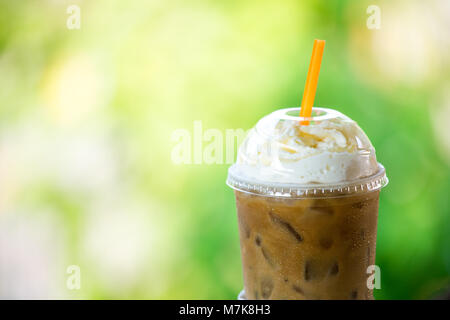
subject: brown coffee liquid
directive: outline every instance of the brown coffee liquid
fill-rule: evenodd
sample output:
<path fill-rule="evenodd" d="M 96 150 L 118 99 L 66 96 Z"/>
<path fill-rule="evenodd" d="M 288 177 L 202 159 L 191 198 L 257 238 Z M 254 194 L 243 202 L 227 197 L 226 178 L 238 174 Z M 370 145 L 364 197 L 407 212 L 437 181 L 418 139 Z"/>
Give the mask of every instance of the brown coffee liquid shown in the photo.
<path fill-rule="evenodd" d="M 241 252 L 242 257 L 245 294 L 247 299 L 373 299 L 373 292 L 367 288 L 367 280 L 369 276 L 366 272 L 368 266 L 375 264 L 375 254 L 379 191 L 337 198 L 311 199 L 289 199 L 263 196 L 235 191 L 239 224 Z"/>

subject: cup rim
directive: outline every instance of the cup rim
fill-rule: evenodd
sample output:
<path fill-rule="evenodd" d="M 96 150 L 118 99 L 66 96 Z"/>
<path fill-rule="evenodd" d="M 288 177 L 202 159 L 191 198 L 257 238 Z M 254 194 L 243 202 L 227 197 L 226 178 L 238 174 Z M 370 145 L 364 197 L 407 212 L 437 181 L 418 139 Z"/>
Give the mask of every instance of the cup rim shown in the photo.
<path fill-rule="evenodd" d="M 284 183 L 268 183 L 261 181 L 251 180 L 237 175 L 236 169 L 236 165 L 232 165 L 229 169 L 226 184 L 235 190 L 246 193 L 269 197 L 300 198 L 318 198 L 343 197 L 361 193 L 373 192 L 379 190 L 387 185 L 389 181 L 387 177 L 384 166 L 378 163 L 378 170 L 374 175 L 351 181 L 342 183 L 322 184 L 324 183 L 306 184 Z"/>

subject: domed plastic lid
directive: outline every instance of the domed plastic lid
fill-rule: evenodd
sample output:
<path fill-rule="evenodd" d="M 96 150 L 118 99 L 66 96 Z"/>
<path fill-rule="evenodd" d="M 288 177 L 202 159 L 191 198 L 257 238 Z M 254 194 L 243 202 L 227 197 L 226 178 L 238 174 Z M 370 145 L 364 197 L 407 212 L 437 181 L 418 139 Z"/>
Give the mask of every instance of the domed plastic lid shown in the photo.
<path fill-rule="evenodd" d="M 313 108 L 312 116 L 308 118 L 299 117 L 299 108 L 291 108 L 278 110 L 262 118 L 251 131 L 240 147 L 236 163 L 230 167 L 227 184 L 237 190 L 271 196 L 303 197 L 308 196 L 340 196 L 357 192 L 364 192 L 378 190 L 388 182 L 383 165 L 377 163 L 374 149 L 368 138 L 359 126 L 352 120 L 338 111 L 324 108 Z"/>

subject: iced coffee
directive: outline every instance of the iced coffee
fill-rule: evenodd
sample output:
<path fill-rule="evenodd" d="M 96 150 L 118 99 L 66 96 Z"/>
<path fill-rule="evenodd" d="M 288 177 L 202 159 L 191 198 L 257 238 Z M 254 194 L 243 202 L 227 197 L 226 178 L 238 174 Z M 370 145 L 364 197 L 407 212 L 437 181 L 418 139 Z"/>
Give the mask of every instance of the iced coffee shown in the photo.
<path fill-rule="evenodd" d="M 302 125 L 305 119 L 298 117 L 299 108 L 279 110 L 261 119 L 240 147 L 236 163 L 230 168 L 227 182 L 235 191 L 239 227 L 245 295 L 245 299 L 373 299 L 373 293 L 367 286 L 367 267 L 375 263 L 375 254 L 379 191 L 387 182 L 384 167 L 376 161 L 375 150 L 366 135 L 353 120 L 332 109 L 314 108 L 307 125 Z"/>

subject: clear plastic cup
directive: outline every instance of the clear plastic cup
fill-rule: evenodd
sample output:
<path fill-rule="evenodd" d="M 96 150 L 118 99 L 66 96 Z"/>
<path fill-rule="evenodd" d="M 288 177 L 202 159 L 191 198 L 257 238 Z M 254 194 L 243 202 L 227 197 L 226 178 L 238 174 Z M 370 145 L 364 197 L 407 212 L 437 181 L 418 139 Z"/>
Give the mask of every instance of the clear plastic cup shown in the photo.
<path fill-rule="evenodd" d="M 297 118 L 298 108 L 279 110 L 261 119 L 240 147 L 237 163 L 230 167 L 227 182 L 235 191 L 238 218 L 245 293 L 239 296 L 251 299 L 373 299 L 373 292 L 367 286 L 367 268 L 375 263 L 375 252 L 379 195 L 380 189 L 388 183 L 384 167 L 376 162 L 375 151 L 366 135 L 352 120 L 335 110 L 314 107 L 312 118 Z M 334 125 L 345 133 L 348 149 L 337 149 L 329 154 L 320 150 L 316 153 L 307 146 L 310 131 L 319 135 L 319 141 L 325 121 L 334 135 Z M 294 129 L 307 131 L 296 151 L 296 144 L 284 136 Z M 297 152 L 302 154 L 300 160 L 290 157 Z M 300 126 L 300 121 L 308 121 L 308 128 Z M 337 133 L 335 141 L 342 140 Z"/>

